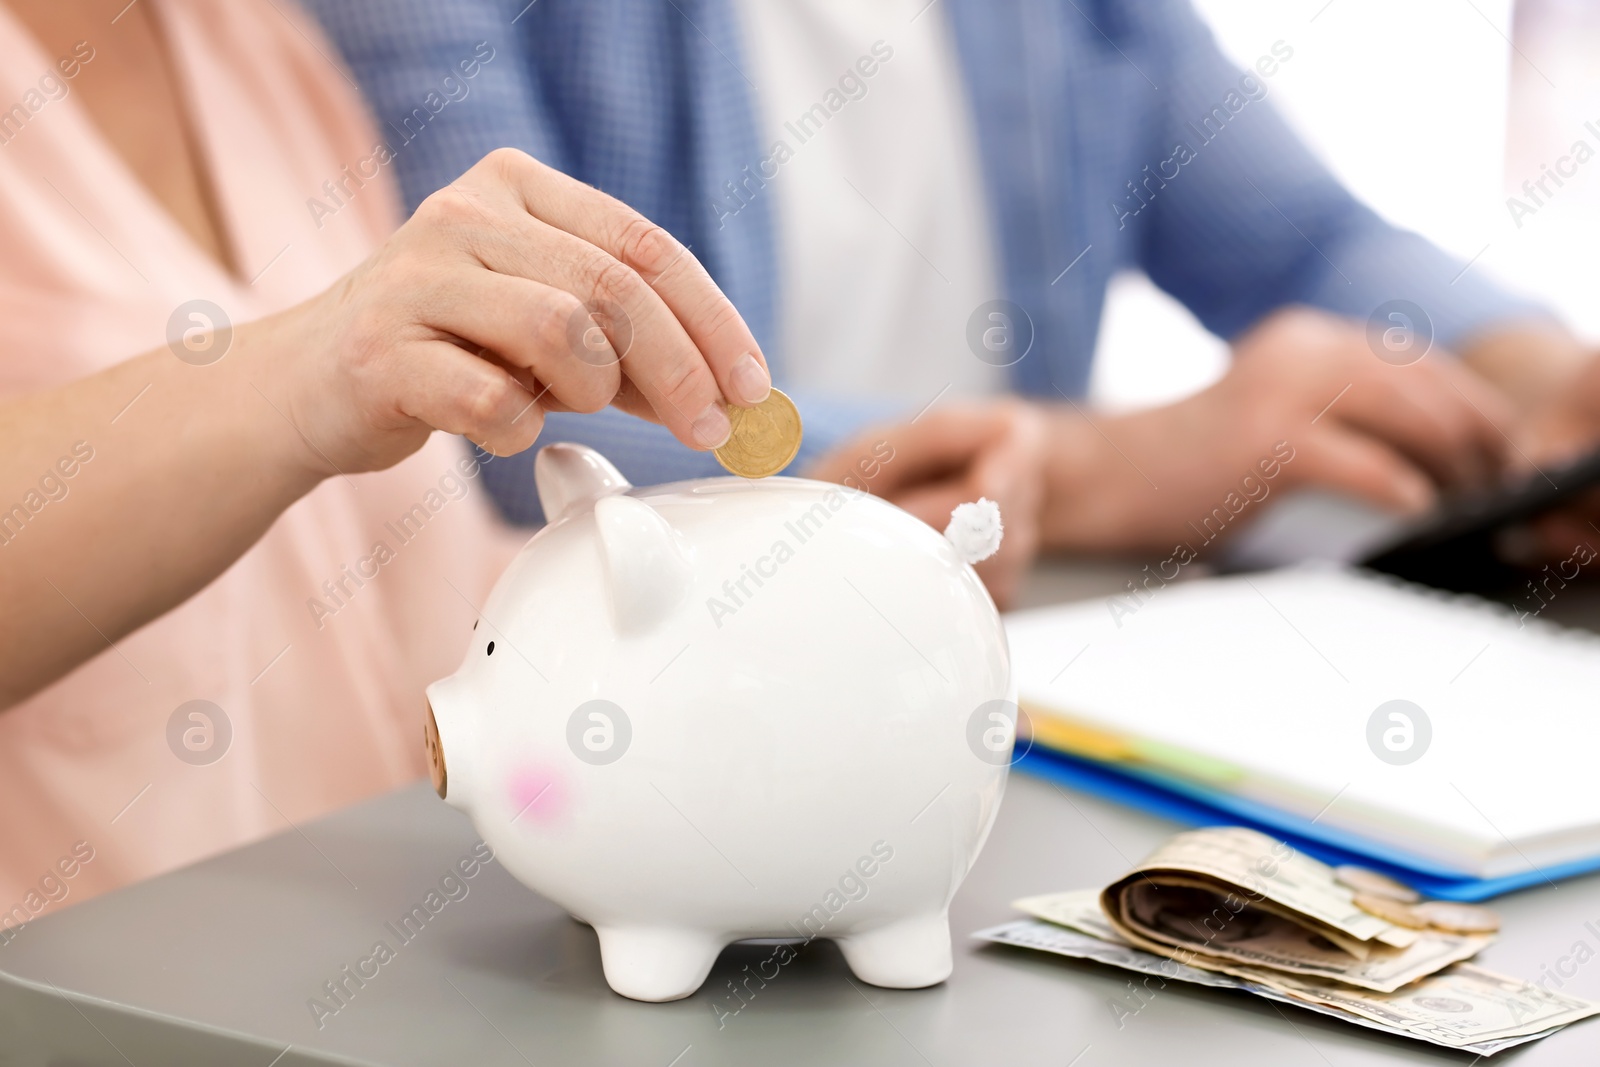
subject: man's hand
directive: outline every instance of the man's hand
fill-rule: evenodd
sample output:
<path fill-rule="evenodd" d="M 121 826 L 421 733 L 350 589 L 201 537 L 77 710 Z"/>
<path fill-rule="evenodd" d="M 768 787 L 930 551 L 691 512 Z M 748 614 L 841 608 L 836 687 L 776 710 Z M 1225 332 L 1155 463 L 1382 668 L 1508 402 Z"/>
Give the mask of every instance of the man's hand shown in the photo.
<path fill-rule="evenodd" d="M 1409 366 L 1395 366 L 1376 358 L 1360 325 L 1306 308 L 1277 312 L 1236 341 L 1234 363 L 1224 378 L 1201 393 L 1171 405 L 1117 417 L 1097 418 L 1070 408 L 1058 409 L 1051 421 L 1044 534 L 1048 547 L 1085 550 L 1158 550 L 1197 536 L 1194 527 L 1228 499 L 1253 499 L 1267 492 L 1312 485 L 1338 489 L 1395 511 L 1413 513 L 1431 506 L 1438 490 L 1487 485 L 1500 478 L 1516 416 L 1501 393 L 1441 352 Z M 1278 460 L 1272 480 L 1264 480 L 1262 462 Z"/>
<path fill-rule="evenodd" d="M 1471 340 L 1463 354 L 1463 360 L 1510 395 L 1524 419 L 1514 463 L 1527 477 L 1541 477 L 1540 473 L 1575 459 L 1600 445 L 1600 357 L 1555 323 L 1525 322 L 1504 325 Z M 1591 492 L 1530 524 L 1532 537 L 1515 540 L 1520 562 L 1536 563 L 1570 556 L 1575 545 L 1600 543 L 1600 493 Z"/>
<path fill-rule="evenodd" d="M 820 459 L 807 476 L 861 487 L 903 508 L 942 532 L 956 506 L 985 496 L 1000 506 L 1005 535 L 998 553 L 975 568 L 1000 606 L 1008 605 L 1039 546 L 1039 510 L 1042 503 L 1045 420 L 1038 408 L 1018 400 L 929 410 L 913 422 L 871 430 Z M 876 473 L 869 479 L 862 474 L 864 457 L 873 457 Z"/>

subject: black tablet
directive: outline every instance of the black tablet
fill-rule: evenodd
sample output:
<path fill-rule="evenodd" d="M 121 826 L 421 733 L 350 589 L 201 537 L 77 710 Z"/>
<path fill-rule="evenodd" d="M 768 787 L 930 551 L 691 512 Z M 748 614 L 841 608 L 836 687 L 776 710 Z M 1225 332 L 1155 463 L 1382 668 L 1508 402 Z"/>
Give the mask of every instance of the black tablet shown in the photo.
<path fill-rule="evenodd" d="M 1498 589 L 1520 582 L 1524 573 L 1505 560 L 1499 545 L 1506 531 L 1559 507 L 1600 484 L 1600 450 L 1558 468 L 1547 468 L 1514 484 L 1491 491 L 1463 495 L 1447 500 L 1439 509 L 1404 528 L 1357 559 L 1362 566 L 1435 587 L 1474 593 Z M 1595 543 L 1600 546 L 1600 531 L 1596 531 Z"/>
<path fill-rule="evenodd" d="M 1454 496 L 1426 515 L 1409 521 L 1347 496 L 1318 489 L 1301 489 L 1278 500 L 1256 521 L 1221 548 L 1214 562 L 1224 572 L 1264 570 L 1314 559 L 1358 565 L 1443 589 L 1490 594 L 1522 586 L 1528 574 L 1507 561 L 1503 548 L 1507 534 L 1519 525 L 1559 507 L 1600 484 L 1600 450 L 1560 467 L 1549 468 L 1494 490 Z M 1600 549 L 1599 529 L 1592 544 Z"/>

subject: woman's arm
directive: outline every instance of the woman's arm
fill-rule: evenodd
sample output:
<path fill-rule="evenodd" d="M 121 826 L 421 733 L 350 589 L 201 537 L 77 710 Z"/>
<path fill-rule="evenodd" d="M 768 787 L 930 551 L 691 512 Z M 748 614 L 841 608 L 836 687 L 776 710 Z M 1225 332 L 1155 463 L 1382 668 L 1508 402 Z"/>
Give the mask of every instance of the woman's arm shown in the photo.
<path fill-rule="evenodd" d="M 435 429 L 463 434 L 498 455 L 530 446 L 547 410 L 596 411 L 609 403 L 662 423 L 691 448 L 714 447 L 729 434 L 724 402 L 759 403 L 770 386 L 764 360 L 742 319 L 686 249 L 624 205 L 523 155 L 508 151 L 493 154 L 427 202 L 385 246 L 325 294 L 267 320 L 235 328 L 227 355 L 209 366 L 190 366 L 162 348 L 60 389 L 0 405 L 0 707 L 8 707 L 202 588 L 250 546 L 283 510 L 325 478 L 389 467 L 418 449 Z"/>
<path fill-rule="evenodd" d="M 0 409 L 0 645 L 0 708 L 13 704 L 199 590 L 247 549 L 285 508 L 318 483 L 327 467 L 268 401 L 282 405 L 281 386 L 272 379 L 272 356 L 290 341 L 295 325 L 293 314 L 237 330 L 228 356 L 211 367 L 186 366 L 165 349 L 148 353 L 62 388 L 13 401 Z"/>

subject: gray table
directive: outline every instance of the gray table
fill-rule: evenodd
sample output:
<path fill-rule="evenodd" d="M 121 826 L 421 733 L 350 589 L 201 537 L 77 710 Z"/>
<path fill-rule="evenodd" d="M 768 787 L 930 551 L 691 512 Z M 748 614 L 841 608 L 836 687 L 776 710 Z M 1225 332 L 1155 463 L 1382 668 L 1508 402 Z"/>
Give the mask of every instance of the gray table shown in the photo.
<path fill-rule="evenodd" d="M 478 840 L 468 822 L 420 784 L 181 871 L 89 901 L 31 924 L 0 952 L 0 1065 L 19 1067 L 358 1064 L 589 1065 L 699 1067 L 710 1064 L 1100 1067 L 1107 1064 L 1356 1065 L 1424 1062 L 1469 1064 L 1472 1057 L 1367 1031 L 1237 994 L 1169 985 L 1139 1010 L 1120 971 L 967 940 L 966 933 L 1014 917 L 1006 902 L 1024 894 L 1106 883 L 1174 830 L 1174 824 L 1014 774 L 994 834 L 951 909 L 958 951 L 953 978 L 930 991 L 889 991 L 855 983 L 831 943 L 813 943 L 737 1013 L 719 1018 L 711 1004 L 771 949 L 744 944 L 727 949 L 700 994 L 669 1005 L 643 1005 L 612 995 L 603 982 L 594 934 L 490 864 L 364 984 L 319 1029 L 307 1004 L 382 939 L 396 943 L 386 926 L 411 909 Z M 1599 951 L 1600 877 L 1517 894 L 1500 902 L 1508 933 L 1482 957 L 1494 969 L 1534 979 L 1583 941 Z M 1496 1058 L 1527 1067 L 1600 1062 L 1599 1020 Z M 1126 572 L 1109 565 L 1048 569 L 1036 577 L 1029 600 L 1038 602 L 1111 592 Z M 1600 1001 L 1599 956 L 1579 967 L 1562 991 Z M 1558 606 L 1569 622 L 1600 619 L 1600 599 L 1583 593 Z"/>

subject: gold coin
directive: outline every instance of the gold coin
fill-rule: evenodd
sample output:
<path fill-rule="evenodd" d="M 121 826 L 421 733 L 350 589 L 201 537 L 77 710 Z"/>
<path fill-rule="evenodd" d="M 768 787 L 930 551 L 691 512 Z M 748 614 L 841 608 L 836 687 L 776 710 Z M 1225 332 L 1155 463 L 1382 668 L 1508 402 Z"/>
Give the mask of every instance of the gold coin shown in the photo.
<path fill-rule="evenodd" d="M 1415 913 L 1432 927 L 1447 932 L 1463 934 L 1475 934 L 1492 933 L 1499 930 L 1501 925 L 1499 915 L 1490 909 L 1475 905 L 1446 901 L 1428 901 L 1414 907 Z"/>
<path fill-rule="evenodd" d="M 1421 899 L 1419 894 L 1409 887 L 1385 875 L 1367 868 L 1355 865 L 1341 865 L 1333 869 L 1337 880 L 1355 893 L 1386 898 L 1404 903 L 1414 903 Z"/>
<path fill-rule="evenodd" d="M 713 451 L 719 463 L 732 474 L 751 479 L 768 477 L 782 471 L 796 456 L 802 440 L 802 424 L 798 410 L 786 395 L 774 388 L 766 400 L 752 408 L 729 406 L 727 411 L 731 425 L 731 434 L 727 442 Z"/>
<path fill-rule="evenodd" d="M 1354 896 L 1354 903 L 1368 913 L 1393 924 L 1411 929 L 1423 929 L 1429 926 L 1428 922 L 1416 914 L 1415 906 L 1383 896 L 1357 892 Z"/>

